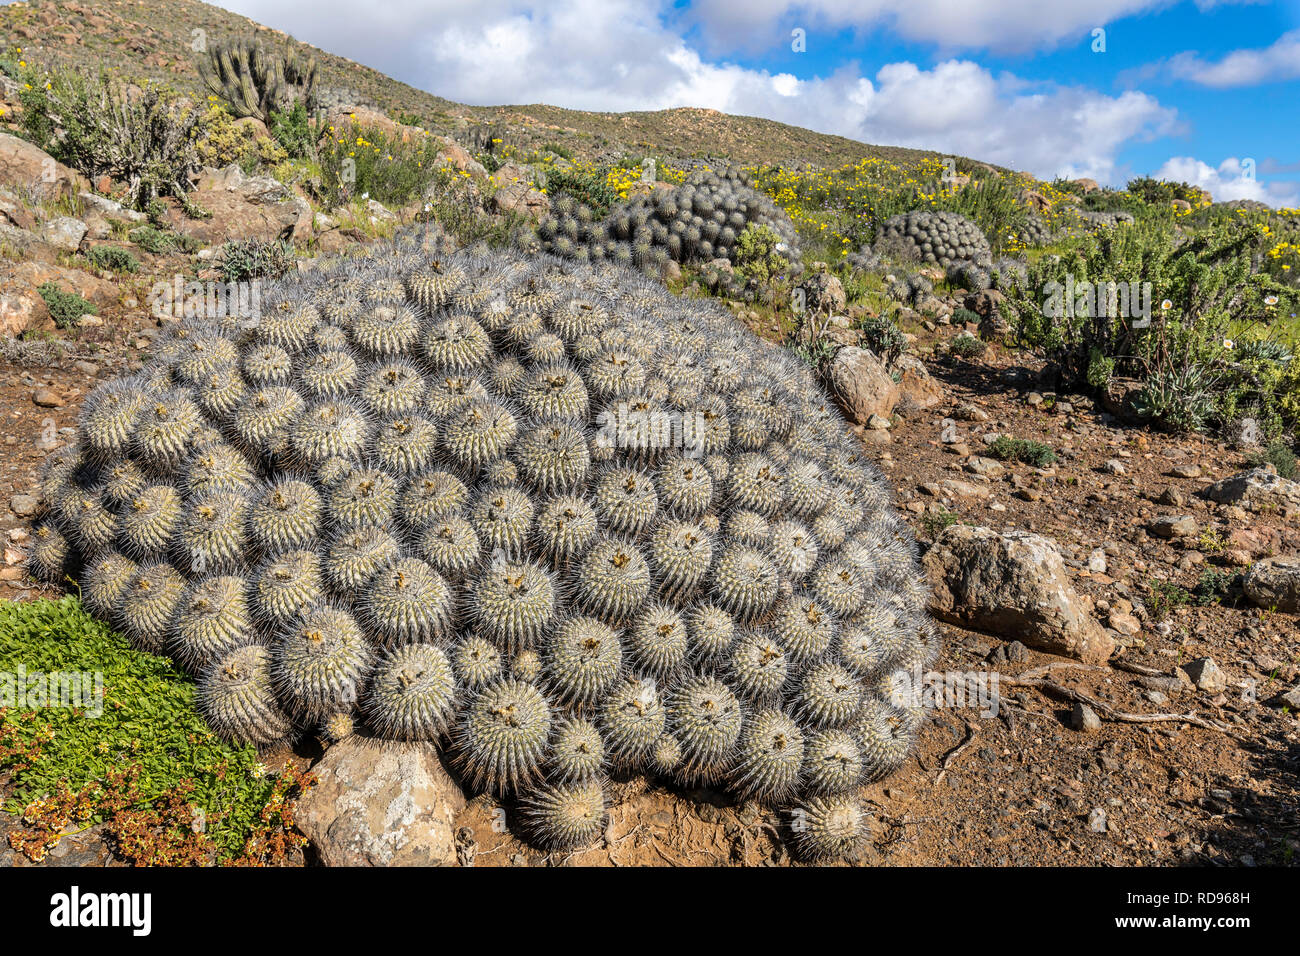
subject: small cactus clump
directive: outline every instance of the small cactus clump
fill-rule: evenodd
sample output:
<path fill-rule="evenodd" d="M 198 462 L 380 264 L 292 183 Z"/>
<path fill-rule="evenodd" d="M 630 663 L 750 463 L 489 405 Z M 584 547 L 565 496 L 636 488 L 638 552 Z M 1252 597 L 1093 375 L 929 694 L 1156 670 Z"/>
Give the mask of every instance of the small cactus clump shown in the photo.
<path fill-rule="evenodd" d="M 309 734 L 334 742 L 354 733 L 432 743 L 471 786 L 522 799 L 529 831 L 546 846 L 582 846 L 603 832 L 605 773 L 647 773 L 805 811 L 809 855 L 845 851 L 861 828 L 850 802 L 858 786 L 896 770 L 914 743 L 921 715 L 891 700 L 889 675 L 927 663 L 933 651 L 913 545 L 889 507 L 888 490 L 842 419 L 798 358 L 755 337 L 708 301 L 681 299 L 619 262 L 653 263 L 657 248 L 721 251 L 760 209 L 731 178 L 707 178 L 613 214 L 615 239 L 588 264 L 481 248 L 451 253 L 421 232 L 399 236 L 384 253 L 292 275 L 267 286 L 260 323 L 177 322 L 153 363 L 134 377 L 105 384 L 86 400 L 81 444 L 52 455 L 40 488 L 49 510 L 32 536 L 30 569 L 44 580 L 79 579 L 88 607 L 149 652 L 169 654 L 197 677 L 199 710 L 224 739 L 270 747 Z M 574 208 L 556 228 L 553 244 L 593 224 Z"/>

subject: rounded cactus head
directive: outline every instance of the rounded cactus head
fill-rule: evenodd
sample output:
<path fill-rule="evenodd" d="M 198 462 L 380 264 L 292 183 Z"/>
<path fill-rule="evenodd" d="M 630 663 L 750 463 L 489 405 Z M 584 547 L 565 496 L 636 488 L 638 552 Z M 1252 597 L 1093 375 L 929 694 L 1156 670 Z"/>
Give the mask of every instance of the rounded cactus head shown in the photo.
<path fill-rule="evenodd" d="M 270 652 L 261 645 L 247 645 L 223 655 L 206 669 L 199 681 L 196 698 L 199 709 L 215 732 L 226 740 L 267 746 L 285 741 L 293 732 L 292 720 L 281 710 L 275 696 Z"/>
<path fill-rule="evenodd" d="M 537 686 L 512 678 L 503 678 L 485 687 L 469 702 L 456 733 L 459 758 L 467 775 L 475 785 L 496 792 L 507 792 L 528 784 L 538 777 L 546 752 L 553 720 L 551 705 Z"/>
<path fill-rule="evenodd" d="M 540 845 L 550 848 L 577 848 L 591 844 L 603 834 L 606 813 L 604 795 L 599 782 L 587 782 L 544 787 L 526 795 L 522 802 L 523 811 L 530 831 Z"/>
<path fill-rule="evenodd" d="M 367 720 L 380 736 L 408 740 L 435 740 L 446 730 L 454 712 L 457 690 L 453 669 L 447 656 L 440 648 L 427 644 L 412 644 L 396 648 L 383 658 L 375 668 L 366 702 Z"/>

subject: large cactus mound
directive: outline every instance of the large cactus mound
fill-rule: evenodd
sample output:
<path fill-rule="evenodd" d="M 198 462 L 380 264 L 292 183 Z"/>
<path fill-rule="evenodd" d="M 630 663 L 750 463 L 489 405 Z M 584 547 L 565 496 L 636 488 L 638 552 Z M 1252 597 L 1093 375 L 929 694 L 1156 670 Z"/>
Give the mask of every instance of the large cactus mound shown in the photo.
<path fill-rule="evenodd" d="M 693 171 L 680 186 L 659 185 L 649 195 L 639 195 L 613 207 L 604 218 L 597 218 L 592 207 L 563 193 L 555 198 L 551 214 L 537 223 L 536 236 L 541 251 L 580 261 L 634 266 L 652 276 L 661 274 L 669 261 L 681 263 L 725 260 L 739 266 L 739 237 L 750 227 L 765 227 L 775 234 L 792 271 L 800 271 L 797 231 L 788 215 L 774 201 L 754 187 L 746 171 L 726 164 Z"/>
<path fill-rule="evenodd" d="M 641 771 L 687 785 L 711 785 L 795 811 L 797 843 L 811 855 L 845 850 L 861 829 L 856 789 L 896 769 L 909 751 L 921 714 L 890 696 L 890 675 L 929 661 L 934 633 L 924 618 L 914 543 L 890 507 L 886 486 L 804 364 L 739 327 L 717 305 L 674 297 L 652 280 L 628 269 L 476 248 L 448 254 L 434 232 L 406 234 L 366 258 L 322 265 L 264 289 L 261 316 L 177 322 L 140 374 L 101 385 L 85 401 L 78 443 L 53 456 L 41 489 L 50 509 L 35 536 L 32 569 L 51 581 L 74 576 L 90 608 L 145 650 L 169 655 L 196 676 L 198 705 L 216 733 L 270 747 L 306 733 L 437 741 L 467 785 L 518 797 L 532 834 L 546 846 L 582 844 L 600 833 L 606 775 Z"/>

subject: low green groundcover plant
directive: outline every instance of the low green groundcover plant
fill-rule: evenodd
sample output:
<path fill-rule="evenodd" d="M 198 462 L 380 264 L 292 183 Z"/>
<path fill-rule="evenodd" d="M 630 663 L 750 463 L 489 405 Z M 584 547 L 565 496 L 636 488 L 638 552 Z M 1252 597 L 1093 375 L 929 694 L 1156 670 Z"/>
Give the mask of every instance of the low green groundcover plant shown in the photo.
<path fill-rule="evenodd" d="M 138 651 L 112 629 L 91 617 L 74 596 L 55 601 L 0 602 L 0 770 L 10 774 L 3 810 L 21 815 L 26 828 L 11 832 L 10 844 L 33 859 L 41 859 L 63 834 L 105 822 L 120 854 L 140 863 L 275 863 L 302 838 L 292 833 L 291 799 L 307 782 L 290 767 L 278 774 L 266 772 L 254 747 L 233 748 L 215 737 L 193 707 L 194 684 L 166 658 Z M 79 680 L 80 693 L 53 693 L 52 675 L 92 675 Z M 35 698 L 41 686 L 48 697 L 85 706 L 52 706 Z"/>

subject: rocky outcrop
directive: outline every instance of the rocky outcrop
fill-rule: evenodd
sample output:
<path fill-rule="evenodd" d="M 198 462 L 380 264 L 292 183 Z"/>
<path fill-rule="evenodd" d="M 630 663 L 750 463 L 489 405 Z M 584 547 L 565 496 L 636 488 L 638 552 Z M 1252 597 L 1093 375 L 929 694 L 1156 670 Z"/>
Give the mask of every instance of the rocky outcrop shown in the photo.
<path fill-rule="evenodd" d="M 1061 554 L 1050 540 L 1032 533 L 1016 531 L 1004 532 L 958 524 L 947 528 L 922 559 L 932 593 L 930 611 L 945 622 L 1015 639 L 1043 651 L 1097 664 L 1106 661 L 1115 650 L 1115 641 L 1091 615 L 1091 608 L 1069 583 Z"/>
<path fill-rule="evenodd" d="M 55 201 L 72 196 L 90 187 L 89 182 L 78 173 L 58 162 L 33 144 L 6 133 L 0 133 L 0 183 L 15 189 L 22 190 L 38 201 Z"/>
<path fill-rule="evenodd" d="M 318 782 L 299 801 L 296 816 L 297 827 L 308 837 L 326 866 L 438 866 L 455 864 L 454 821 L 466 798 L 444 769 L 432 744 L 368 740 L 352 736 L 332 746 L 311 770 Z"/>
<path fill-rule="evenodd" d="M 1271 466 L 1262 466 L 1229 477 L 1214 483 L 1204 490 L 1204 495 L 1215 502 L 1236 505 L 1249 511 L 1278 513 L 1285 517 L 1300 513 L 1300 482 L 1281 478 Z"/>
<path fill-rule="evenodd" d="M 190 218 L 178 207 L 168 211 L 168 224 L 172 229 L 204 245 L 218 245 L 226 241 L 244 239 L 274 240 L 280 238 L 305 239 L 311 235 L 313 213 L 310 204 L 286 185 L 270 177 L 246 177 L 237 165 L 232 164 L 220 170 L 206 169 L 200 177 L 197 189 L 189 195 L 189 200 L 212 215 L 201 219 Z"/>

